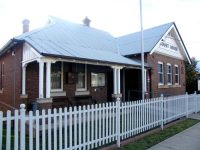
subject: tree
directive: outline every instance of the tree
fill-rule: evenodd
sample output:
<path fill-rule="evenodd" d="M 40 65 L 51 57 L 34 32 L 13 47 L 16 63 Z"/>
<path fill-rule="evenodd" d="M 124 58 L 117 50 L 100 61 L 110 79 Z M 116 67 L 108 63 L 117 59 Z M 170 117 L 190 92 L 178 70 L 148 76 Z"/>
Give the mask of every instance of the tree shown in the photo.
<path fill-rule="evenodd" d="M 191 64 L 188 63 L 190 62 L 185 62 L 186 80 L 186 91 L 190 94 L 197 90 L 197 78 L 196 78 L 198 73 L 197 64 L 197 62 L 195 58 L 193 58 L 195 57 L 191 58 Z"/>

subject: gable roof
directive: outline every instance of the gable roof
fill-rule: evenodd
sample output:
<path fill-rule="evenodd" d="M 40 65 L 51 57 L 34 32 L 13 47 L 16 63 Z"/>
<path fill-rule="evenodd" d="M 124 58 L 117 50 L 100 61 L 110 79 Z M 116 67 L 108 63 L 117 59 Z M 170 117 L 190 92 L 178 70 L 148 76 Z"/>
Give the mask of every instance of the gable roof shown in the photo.
<path fill-rule="evenodd" d="M 134 33 L 122 36 L 117 38 L 119 49 L 120 53 L 123 55 L 130 55 L 137 54 L 141 53 L 141 32 L 137 32 L 135 33 Z M 171 22 L 169 23 L 155 27 L 148 29 L 147 29 L 143 31 L 144 39 L 144 53 L 148 52 L 152 52 L 151 51 L 164 35 L 173 24 L 173 22 Z"/>

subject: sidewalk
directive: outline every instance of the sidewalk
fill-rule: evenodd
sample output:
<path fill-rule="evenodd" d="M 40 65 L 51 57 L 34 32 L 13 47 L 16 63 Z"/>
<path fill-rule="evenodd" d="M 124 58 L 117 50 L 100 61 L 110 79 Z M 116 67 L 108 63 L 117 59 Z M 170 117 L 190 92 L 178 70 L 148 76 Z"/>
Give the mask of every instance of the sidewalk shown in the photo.
<path fill-rule="evenodd" d="M 200 150 L 200 123 L 197 124 L 187 129 L 182 132 L 181 132 L 166 140 L 154 146 L 147 150 Z M 189 117 L 191 118 L 200 120 L 200 114 L 198 113 L 199 114 L 194 114 Z"/>

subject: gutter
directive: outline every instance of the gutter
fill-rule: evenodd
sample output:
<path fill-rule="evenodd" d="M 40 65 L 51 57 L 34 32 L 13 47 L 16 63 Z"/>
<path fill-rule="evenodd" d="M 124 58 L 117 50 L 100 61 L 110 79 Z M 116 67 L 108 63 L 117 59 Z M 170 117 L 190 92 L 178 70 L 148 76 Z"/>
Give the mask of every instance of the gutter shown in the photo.
<path fill-rule="evenodd" d="M 42 56 L 46 56 L 60 58 L 60 59 L 64 58 L 62 59 L 68 59 L 72 61 L 70 62 L 76 62 L 76 60 L 78 61 L 82 61 L 89 64 L 89 62 L 93 62 L 95 66 L 96 63 L 96 65 L 100 64 L 109 66 L 116 65 L 125 67 L 132 68 L 141 69 L 140 64 L 138 65 L 125 64 L 121 63 L 105 61 L 97 60 L 90 59 L 80 58 L 71 57 L 59 55 L 48 54 L 46 53 L 41 53 Z M 146 65 L 146 66 L 144 67 L 149 68 L 151 67 Z"/>
<path fill-rule="evenodd" d="M 23 40 L 18 40 L 14 38 L 10 39 L 0 50 L 0 57 L 2 55 L 11 48 L 20 42 L 23 42 Z"/>

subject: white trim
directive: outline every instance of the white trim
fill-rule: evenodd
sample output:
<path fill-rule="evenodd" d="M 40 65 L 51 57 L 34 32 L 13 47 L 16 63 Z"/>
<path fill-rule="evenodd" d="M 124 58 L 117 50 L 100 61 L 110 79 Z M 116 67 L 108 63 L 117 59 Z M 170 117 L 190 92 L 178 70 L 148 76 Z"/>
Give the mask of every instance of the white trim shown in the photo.
<path fill-rule="evenodd" d="M 117 90 L 118 88 L 117 93 L 118 94 L 122 93 L 121 92 L 121 84 L 120 73 L 120 69 L 118 67 L 117 72 L 117 81 L 118 85 Z"/>
<path fill-rule="evenodd" d="M 164 66 L 163 62 L 160 61 L 159 60 L 157 64 L 162 64 L 162 71 L 163 83 L 160 82 L 159 76 L 158 77 L 159 81 L 158 79 L 158 84 L 159 86 L 164 85 Z M 159 72 L 159 70 L 157 70 L 157 74 L 160 75 L 158 74 L 162 72 Z M 158 69 L 158 67 L 156 68 Z"/>
<path fill-rule="evenodd" d="M 170 30 L 175 26 L 173 24 L 166 32 L 162 37 L 161 39 L 160 37 L 160 39 L 151 51 L 150 54 L 150 55 L 154 53 L 157 48 L 159 47 L 160 43 L 163 39 L 163 37 L 167 37 L 166 36 Z"/>
<path fill-rule="evenodd" d="M 39 58 L 43 56 L 39 54 L 31 45 L 26 42 L 24 45 L 26 45 L 30 47 L 31 47 L 31 51 L 36 55 L 38 56 L 36 57 L 40 57 Z"/>
<path fill-rule="evenodd" d="M 23 46 L 22 59 L 22 63 L 27 63 L 32 62 L 39 58 L 39 59 L 43 56 L 39 54 L 32 46 L 27 43 L 24 43 Z"/>
<path fill-rule="evenodd" d="M 51 96 L 50 91 L 51 93 L 51 62 L 46 62 L 46 98 L 50 98 Z"/>
<path fill-rule="evenodd" d="M 66 91 L 59 91 L 55 92 L 51 92 L 51 97 L 62 96 L 66 96 Z"/>
<path fill-rule="evenodd" d="M 117 94 L 117 68 L 113 68 L 113 94 Z"/>
<path fill-rule="evenodd" d="M 81 96 L 86 95 L 90 95 L 90 91 L 75 91 L 75 96 Z"/>
<path fill-rule="evenodd" d="M 179 58 L 175 56 L 170 55 L 166 53 L 164 55 L 162 52 L 156 51 L 155 53 L 159 54 L 173 58 L 177 59 L 178 60 L 184 60 L 184 58 Z"/>
<path fill-rule="evenodd" d="M 42 98 L 43 100 L 44 96 L 44 90 L 43 92 L 44 86 L 44 82 L 43 84 L 44 80 L 44 63 L 45 62 L 41 61 L 39 63 L 39 98 Z"/>
<path fill-rule="evenodd" d="M 77 84 L 76 87 L 76 91 L 87 91 L 87 64 L 82 64 L 85 65 L 85 88 L 77 88 Z"/>
<path fill-rule="evenodd" d="M 174 85 L 180 85 L 180 74 L 179 67 L 176 63 L 174 66 L 176 68 L 177 66 L 178 70 L 178 74 L 176 74 L 176 70 L 175 69 L 174 76 L 175 76 L 174 79 L 175 77 L 174 81 Z M 178 75 L 178 83 L 176 83 L 176 77 L 175 79 L 176 75 Z"/>
<path fill-rule="evenodd" d="M 22 95 L 26 95 L 26 65 L 25 65 L 23 66 L 22 67 Z"/>
<path fill-rule="evenodd" d="M 40 98 L 36 99 L 36 102 L 40 104 L 47 103 L 52 103 L 53 102 L 52 98 Z"/>
<path fill-rule="evenodd" d="M 51 87 L 51 92 L 59 92 L 63 91 L 63 62 L 61 62 L 61 88 L 59 89 L 52 89 Z"/>
<path fill-rule="evenodd" d="M 174 29 L 175 35 L 178 41 L 181 41 L 179 42 L 182 50 L 183 50 L 186 57 L 190 64 L 191 64 L 191 63 L 188 53 L 185 51 L 187 51 L 184 45 L 182 40 L 181 39 L 180 35 L 178 34 L 178 30 L 176 28 L 174 24 L 172 24 L 172 25 L 160 39 L 150 52 L 149 54 L 151 55 L 152 54 L 156 51 L 159 46 L 161 41 L 166 38 L 169 33 L 172 29 Z"/>
<path fill-rule="evenodd" d="M 167 63 L 167 83 L 168 85 L 172 85 L 172 65 L 169 63 Z M 168 75 L 171 75 L 171 82 L 168 82 Z M 168 69 L 169 65 L 171 68 L 171 73 L 169 73 L 169 67 Z"/>
<path fill-rule="evenodd" d="M 180 36 L 177 35 L 179 35 L 178 32 L 174 26 L 174 30 L 176 34 L 175 37 L 176 35 L 178 39 L 178 41 L 180 41 L 181 46 L 184 52 L 187 59 L 190 64 L 191 64 L 190 58 L 189 57 L 186 51 L 187 51 L 184 46 L 183 42 L 180 37 Z"/>
<path fill-rule="evenodd" d="M 176 67 L 180 67 L 176 64 L 174 66 Z"/>

